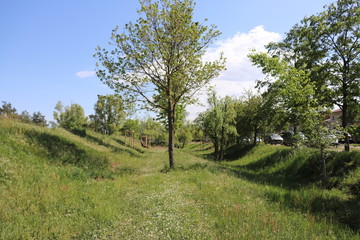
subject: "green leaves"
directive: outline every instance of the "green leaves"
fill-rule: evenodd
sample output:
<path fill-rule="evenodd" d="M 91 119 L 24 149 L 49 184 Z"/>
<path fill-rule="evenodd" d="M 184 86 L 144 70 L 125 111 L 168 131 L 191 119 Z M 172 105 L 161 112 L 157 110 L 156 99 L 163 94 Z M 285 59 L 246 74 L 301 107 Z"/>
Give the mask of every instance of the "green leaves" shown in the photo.
<path fill-rule="evenodd" d="M 166 120 L 169 127 L 169 139 L 174 139 L 174 126 L 177 116 L 182 116 L 175 112 L 185 106 L 194 100 L 194 95 L 205 86 L 224 69 L 225 60 L 221 55 L 217 61 L 203 63 L 202 58 L 208 46 L 221 34 L 214 25 L 209 27 L 193 21 L 194 0 L 161 0 L 157 1 L 147 0 L 140 0 L 139 19 L 134 23 L 126 24 L 122 32 L 118 32 L 118 28 L 112 31 L 112 47 L 110 51 L 106 49 L 97 50 L 95 56 L 99 61 L 97 74 L 100 79 L 111 88 L 122 94 L 125 100 L 136 98 L 146 108 L 149 104 L 151 109 L 157 109 Z M 173 146 L 169 147 L 169 152 L 173 152 Z M 169 145 L 173 145 L 173 141 L 169 141 Z"/>
<path fill-rule="evenodd" d="M 140 2 L 141 8 L 138 12 L 141 16 L 136 22 L 125 25 L 124 32 L 120 33 L 115 28 L 112 35 L 114 47 L 112 51 L 98 48 L 95 55 L 99 60 L 98 75 L 103 82 L 119 91 L 131 91 L 136 93 L 140 96 L 139 100 L 158 108 L 167 109 L 168 105 L 166 100 L 161 104 L 149 96 L 149 92 L 165 92 L 158 95 L 170 100 L 175 104 L 183 98 L 190 98 L 212 78 L 217 76 L 224 67 L 223 57 L 218 61 L 203 64 L 201 58 L 207 48 L 220 33 L 213 27 L 208 27 L 192 21 L 194 2 L 174 0 L 168 1 L 151 1 L 145 0 Z"/>
<path fill-rule="evenodd" d="M 95 130 L 104 134 L 110 135 L 120 130 L 123 125 L 125 121 L 126 116 L 124 103 L 122 97 L 117 94 L 112 95 L 105 95 L 107 96 L 98 95 L 98 101 L 94 106 L 95 114 L 90 116 L 92 122 L 92 126 Z"/>
<path fill-rule="evenodd" d="M 70 106 L 66 106 L 64 107 L 61 102 L 60 100 L 56 105 L 55 108 L 56 111 L 54 111 L 53 115 L 59 126 L 70 131 L 82 129 L 86 124 L 87 122 L 87 118 L 85 115 L 84 109 L 79 105 L 77 104 L 71 104 Z"/>
<path fill-rule="evenodd" d="M 316 109 L 318 102 L 315 96 L 315 86 L 310 80 L 308 72 L 304 70 L 295 68 L 285 61 L 277 57 L 271 57 L 264 53 L 252 53 L 249 57 L 253 64 L 261 68 L 264 74 L 274 79 L 272 82 L 267 82 L 268 87 L 265 94 L 266 97 L 271 99 L 277 103 L 277 107 L 281 109 L 286 116 L 287 122 L 291 123 L 295 128 L 301 124 L 304 125 L 310 119 L 309 115 L 316 113 Z"/>

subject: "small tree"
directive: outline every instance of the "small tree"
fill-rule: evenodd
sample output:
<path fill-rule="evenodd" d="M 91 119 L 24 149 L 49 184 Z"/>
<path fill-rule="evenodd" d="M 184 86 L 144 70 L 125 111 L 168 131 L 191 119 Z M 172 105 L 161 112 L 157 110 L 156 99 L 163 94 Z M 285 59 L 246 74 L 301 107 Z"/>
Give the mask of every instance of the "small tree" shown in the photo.
<path fill-rule="evenodd" d="M 124 104 L 121 96 L 117 94 L 113 95 L 105 95 L 107 96 L 98 95 L 98 100 L 94 107 L 95 113 L 94 115 L 90 115 L 90 119 L 92 120 L 92 124 L 96 131 L 106 134 L 110 135 L 117 131 L 121 129 L 123 125 L 125 120 L 126 114 L 124 110 Z"/>
<path fill-rule="evenodd" d="M 53 115 L 59 126 L 70 131 L 77 130 L 84 128 L 87 122 L 87 118 L 85 115 L 84 109 L 79 105 L 77 104 L 72 104 L 69 106 L 64 107 L 61 102 L 60 100 L 56 105 L 55 108 L 56 111 L 54 111 Z"/>
<path fill-rule="evenodd" d="M 187 124 L 183 124 L 183 126 L 177 130 L 176 135 L 176 139 L 180 148 L 183 148 L 192 141 L 193 137 L 192 128 L 191 128 L 189 123 L 185 123 Z"/>
<path fill-rule="evenodd" d="M 26 123 L 30 123 L 32 122 L 32 118 L 29 113 L 29 112 L 25 110 L 26 111 L 24 111 L 19 115 L 22 122 Z"/>
<path fill-rule="evenodd" d="M 111 88 L 123 95 L 126 100 L 136 99 L 153 109 L 157 109 L 166 113 L 166 117 L 168 129 L 168 143 L 169 161 L 171 169 L 175 166 L 174 153 L 176 111 L 179 104 L 184 105 L 193 102 L 195 93 L 208 84 L 210 80 L 218 75 L 220 71 L 224 69 L 224 60 L 221 56 L 218 61 L 204 62 L 202 58 L 207 48 L 220 34 L 214 26 L 208 27 L 193 21 L 194 2 L 190 0 L 162 0 L 158 1 L 140 0 L 141 7 L 138 13 L 142 16 L 134 23 L 125 24 L 124 33 L 118 33 L 118 28 L 112 31 L 113 49 L 109 50 L 100 48 L 95 55 L 99 60 L 100 64 L 97 73 L 98 77 Z"/>
<path fill-rule="evenodd" d="M 217 98 L 216 93 L 212 92 L 209 96 L 208 101 L 210 106 L 201 116 L 203 122 L 204 130 L 205 134 L 210 138 L 214 145 L 214 150 L 215 160 L 223 161 L 225 148 L 228 146 L 231 141 L 235 139 L 237 135 L 236 127 L 236 121 L 235 100 L 227 96 L 221 99 Z"/>
<path fill-rule="evenodd" d="M 48 125 L 44 115 L 39 112 L 34 112 L 32 116 L 32 122 L 36 124 L 37 125 L 44 127 Z"/>
<path fill-rule="evenodd" d="M 253 137 L 253 144 L 257 144 L 257 139 L 260 133 L 263 132 L 264 127 L 263 126 L 267 124 L 266 119 L 269 114 L 273 114 L 268 109 L 264 110 L 263 98 L 259 95 L 254 95 L 252 92 L 248 91 L 245 97 L 239 100 L 236 104 L 236 128 L 238 133 L 242 138 L 246 138 Z"/>
<path fill-rule="evenodd" d="M 8 102 L 4 101 L 2 102 L 3 104 L 0 108 L 0 115 L 4 116 L 8 118 L 11 118 L 15 116 L 17 111 L 16 108 L 12 107 L 12 104 Z"/>

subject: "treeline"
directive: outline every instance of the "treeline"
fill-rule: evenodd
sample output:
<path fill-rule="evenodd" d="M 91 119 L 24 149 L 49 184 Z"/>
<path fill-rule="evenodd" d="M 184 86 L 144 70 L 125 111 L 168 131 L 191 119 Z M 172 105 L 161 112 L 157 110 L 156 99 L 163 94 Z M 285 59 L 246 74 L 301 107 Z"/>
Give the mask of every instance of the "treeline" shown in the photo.
<path fill-rule="evenodd" d="M 206 134 L 214 144 L 216 159 L 223 159 L 224 148 L 232 143 L 248 138 L 252 138 L 255 144 L 258 134 L 262 135 L 283 130 L 287 131 L 292 130 L 295 136 L 299 131 L 305 132 L 310 140 L 312 145 L 323 150 L 333 129 L 326 128 L 325 117 L 335 108 L 339 108 L 341 112 L 338 130 L 345 140 L 344 149 L 349 152 L 350 134 L 359 137 L 360 129 L 360 80 L 359 76 L 360 68 L 360 2 L 353 0 L 338 0 L 337 2 L 325 7 L 324 11 L 305 18 L 288 31 L 281 42 L 271 43 L 266 46 L 267 52 L 259 52 L 253 51 L 249 56 L 252 63 L 261 69 L 265 75 L 265 79 L 257 81 L 257 90 L 262 93 L 258 95 L 247 94 L 245 98 L 238 100 L 229 97 L 219 98 L 213 93 L 209 98 L 209 109 L 202 114 L 197 121 L 201 123 Z"/>
<path fill-rule="evenodd" d="M 349 109 L 353 117 L 349 118 L 349 122 L 354 123 L 348 125 L 346 129 L 339 127 L 336 129 L 331 129 L 326 125 L 325 118 L 331 111 L 325 108 L 317 108 L 318 110 L 313 112 L 309 109 L 303 108 L 303 112 L 297 116 L 302 117 L 301 122 L 294 118 L 293 109 L 287 109 L 282 105 L 283 101 L 278 101 L 275 105 L 273 93 L 268 91 L 262 94 L 255 94 L 249 91 L 243 96 L 239 98 L 226 96 L 221 98 L 214 92 L 210 93 L 208 99 L 209 107 L 195 119 L 194 124 L 198 134 L 201 133 L 205 141 L 211 141 L 214 146 L 214 159 L 223 161 L 225 149 L 234 144 L 250 143 L 255 144 L 263 140 L 272 133 L 291 132 L 293 136 L 293 146 L 296 147 L 303 145 L 324 149 L 331 144 L 329 136 L 334 131 L 341 131 L 352 135 L 355 139 L 360 139 L 360 105 L 358 104 Z M 298 135 L 300 131 L 306 135 L 306 141 L 302 141 Z"/>
<path fill-rule="evenodd" d="M 16 108 L 12 106 L 12 104 L 8 102 L 4 101 L 2 101 L 2 105 L 0 108 L 0 118 L 15 119 L 25 123 L 32 123 L 41 126 L 48 126 L 48 124 L 46 120 L 44 115 L 39 111 L 32 114 L 25 110 L 20 113 L 18 113 Z"/>
<path fill-rule="evenodd" d="M 150 140 L 150 144 L 155 145 L 160 145 L 164 146 L 168 144 L 166 124 L 159 118 L 150 118 L 138 119 L 130 118 L 129 116 L 133 110 L 132 106 L 123 101 L 122 97 L 116 93 L 112 95 L 98 95 L 98 99 L 94 106 L 94 114 L 87 116 L 82 106 L 78 104 L 74 103 L 68 106 L 64 106 L 60 100 L 56 105 L 53 114 L 55 122 L 46 120 L 44 115 L 39 112 L 35 112 L 31 115 L 25 110 L 19 114 L 16 109 L 11 103 L 3 101 L 0 111 L 0 118 L 12 119 L 26 123 L 35 124 L 39 126 L 55 128 L 60 127 L 65 129 L 75 134 L 83 136 L 86 135 L 86 130 L 90 129 L 97 132 L 108 135 L 117 134 L 133 137 L 140 140 L 142 136 L 146 136 Z M 197 136 L 196 130 L 192 124 L 185 120 L 185 115 L 176 122 L 176 147 L 183 148 Z"/>

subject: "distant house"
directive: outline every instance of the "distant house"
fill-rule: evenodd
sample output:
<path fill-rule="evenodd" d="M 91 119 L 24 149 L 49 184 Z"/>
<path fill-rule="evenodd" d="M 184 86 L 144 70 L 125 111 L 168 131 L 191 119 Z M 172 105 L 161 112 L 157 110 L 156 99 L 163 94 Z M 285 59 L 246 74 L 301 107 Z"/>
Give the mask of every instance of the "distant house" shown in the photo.
<path fill-rule="evenodd" d="M 333 111 L 330 114 L 325 117 L 325 121 L 326 125 L 329 129 L 333 129 L 339 126 L 341 126 L 342 122 L 342 113 L 341 109 L 337 109 Z"/>

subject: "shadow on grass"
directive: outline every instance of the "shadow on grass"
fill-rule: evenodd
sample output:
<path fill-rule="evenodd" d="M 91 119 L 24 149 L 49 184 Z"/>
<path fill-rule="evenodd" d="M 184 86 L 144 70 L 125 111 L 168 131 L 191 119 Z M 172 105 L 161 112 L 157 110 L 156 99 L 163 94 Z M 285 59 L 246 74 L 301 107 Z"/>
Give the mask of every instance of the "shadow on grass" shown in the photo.
<path fill-rule="evenodd" d="M 226 161 L 233 161 L 243 157 L 249 153 L 252 149 L 258 145 L 250 144 L 236 144 L 226 149 L 226 151 L 224 157 Z"/>
<path fill-rule="evenodd" d="M 357 190 L 352 188 L 354 184 L 349 187 L 348 197 L 344 199 L 333 195 L 310 191 L 311 186 L 318 185 L 315 189 L 321 187 L 322 174 L 321 163 L 318 152 L 313 150 L 299 151 L 292 149 L 280 149 L 274 153 L 246 165 L 235 166 L 231 166 L 224 164 L 223 168 L 227 169 L 231 174 L 243 179 L 266 186 L 274 186 L 264 188 L 264 195 L 268 200 L 279 203 L 290 209 L 297 209 L 305 213 L 310 212 L 319 218 L 337 222 L 358 232 L 360 231 L 360 198 Z M 349 158 L 347 161 L 341 152 L 338 157 L 335 153 L 330 156 L 334 159 L 329 161 L 328 169 L 333 178 L 340 179 L 344 177 L 351 171 L 355 170 L 359 163 L 354 159 L 359 155 L 347 154 Z M 327 184 L 326 188 L 333 188 L 334 186 Z"/>
<path fill-rule="evenodd" d="M 63 137 L 62 137 L 44 132 L 29 131 L 25 133 L 25 135 L 29 142 L 35 143 L 41 146 L 45 151 L 42 151 L 42 154 L 46 154 L 51 163 L 58 164 L 65 164 L 73 165 L 80 168 L 89 173 L 89 176 L 94 178 L 103 176 L 106 177 L 111 175 L 108 169 L 109 165 L 109 160 L 106 155 L 88 148 L 79 145 Z"/>
<path fill-rule="evenodd" d="M 207 148 L 201 148 L 194 151 L 202 152 L 200 151 L 205 151 L 209 150 L 213 148 L 214 147 L 210 145 L 210 146 L 205 147 Z"/>
<path fill-rule="evenodd" d="M 198 170 L 208 168 L 209 166 L 208 164 L 200 163 L 196 163 L 186 166 L 180 166 L 173 168 L 168 167 L 170 166 L 165 165 L 163 169 L 160 170 L 161 173 L 168 173 L 174 171 L 183 171 Z"/>
<path fill-rule="evenodd" d="M 278 191 L 274 189 L 267 188 L 264 193 L 267 199 L 273 202 L 280 203 L 289 209 L 297 209 L 305 213 L 311 213 L 318 217 L 319 220 L 327 219 L 330 223 L 334 221 L 339 223 L 359 233 L 360 233 L 360 198 L 355 198 L 341 199 L 338 197 L 333 196 L 329 196 L 325 197 L 316 195 L 312 196 L 308 196 L 304 198 L 300 193 L 294 194 L 289 191 Z"/>
<path fill-rule="evenodd" d="M 126 147 L 129 147 L 124 141 L 118 138 L 114 138 L 115 141 L 122 145 Z M 139 153 L 143 154 L 144 152 L 145 154 L 145 151 L 137 147 L 135 147 L 131 148 Z"/>
<path fill-rule="evenodd" d="M 86 139 L 87 139 L 98 144 L 99 145 L 103 146 L 110 149 L 113 152 L 117 153 L 121 152 L 125 152 L 129 154 L 130 156 L 135 157 L 141 157 L 135 152 L 130 150 L 131 149 L 121 148 L 117 147 L 112 145 L 105 142 L 100 138 L 95 137 L 90 135 L 86 135 Z M 118 139 L 114 139 L 121 144 Z M 126 145 L 124 144 L 123 144 L 124 146 Z M 136 149 L 134 150 L 136 151 Z M 139 152 L 138 150 L 137 152 Z"/>

